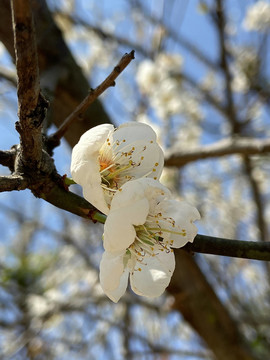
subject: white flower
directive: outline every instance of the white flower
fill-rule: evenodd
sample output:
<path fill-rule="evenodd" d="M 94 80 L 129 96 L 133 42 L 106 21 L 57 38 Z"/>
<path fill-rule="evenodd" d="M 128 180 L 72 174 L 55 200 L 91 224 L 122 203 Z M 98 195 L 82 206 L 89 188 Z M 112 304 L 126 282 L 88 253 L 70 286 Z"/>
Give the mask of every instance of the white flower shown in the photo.
<path fill-rule="evenodd" d="M 260 60 L 255 50 L 251 47 L 238 47 L 236 48 L 232 48 L 232 52 L 235 58 L 235 61 L 232 67 L 233 80 L 232 83 L 233 90 L 237 92 L 241 92 L 245 93 L 249 90 L 250 86 L 253 81 L 257 76 L 259 72 L 260 66 Z"/>
<path fill-rule="evenodd" d="M 140 63 L 136 76 L 136 80 L 142 92 L 146 94 L 150 94 L 155 88 L 159 86 L 161 81 L 163 78 L 163 74 L 153 61 L 149 60 L 145 60 Z"/>
<path fill-rule="evenodd" d="M 179 73 L 182 68 L 183 58 L 178 54 L 172 54 L 160 53 L 154 61 L 148 59 L 141 62 L 139 66 L 137 71 L 136 80 L 140 88 L 143 93 L 152 96 L 152 92 L 159 92 L 159 88 L 164 80 L 171 78 L 171 73 Z"/>
<path fill-rule="evenodd" d="M 158 91 L 154 93 L 150 100 L 152 106 L 156 109 L 157 113 L 161 118 L 165 118 L 169 115 L 173 115 L 180 112 L 182 109 L 182 103 L 179 88 L 179 86 L 175 80 L 169 77 L 159 84 Z"/>
<path fill-rule="evenodd" d="M 98 209 L 104 213 L 108 214 L 112 198 L 115 192 L 127 181 L 143 177 L 150 177 L 156 180 L 160 177 L 163 168 L 164 160 L 164 155 L 160 147 L 156 142 L 156 135 L 150 126 L 144 124 L 132 122 L 121 125 L 118 129 L 114 129 L 113 125 L 107 124 L 100 125 L 91 129 L 82 135 L 78 143 L 73 149 L 71 163 L 71 173 L 74 181 L 82 186 L 84 197 Z"/>
<path fill-rule="evenodd" d="M 182 70 L 183 64 L 183 60 L 182 55 L 174 53 L 176 54 L 159 53 L 156 59 L 157 66 L 159 66 L 160 67 L 162 71 L 172 72 L 176 72 L 178 73 Z"/>
<path fill-rule="evenodd" d="M 110 299 L 117 302 L 126 290 L 129 276 L 132 290 L 137 294 L 149 297 L 156 297 L 161 295 L 169 283 L 175 267 L 175 261 L 172 247 L 177 248 L 184 246 L 188 241 L 192 242 L 198 230 L 192 222 L 200 218 L 197 209 L 186 203 L 173 200 L 170 191 L 156 180 L 146 178 L 127 182 L 115 195 L 112 201 L 110 212 L 105 223 L 104 232 L 104 246 L 105 250 L 100 265 L 100 280 L 103 290 Z"/>
<path fill-rule="evenodd" d="M 250 6 L 248 9 L 246 16 L 244 20 L 244 25 L 245 29 L 253 31 L 266 31 L 270 29 L 270 5 L 268 2 L 262 1 L 258 1 Z"/>

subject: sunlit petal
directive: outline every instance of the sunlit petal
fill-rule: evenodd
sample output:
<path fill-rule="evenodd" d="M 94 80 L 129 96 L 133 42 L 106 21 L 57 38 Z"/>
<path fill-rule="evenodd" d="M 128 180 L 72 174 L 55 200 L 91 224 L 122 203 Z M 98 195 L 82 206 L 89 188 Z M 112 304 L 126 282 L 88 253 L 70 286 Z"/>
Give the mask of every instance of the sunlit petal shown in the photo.
<path fill-rule="evenodd" d="M 145 258 L 145 264 L 138 263 L 136 267 L 130 276 L 130 281 L 132 290 L 139 295 L 150 297 L 157 297 L 161 295 L 169 284 L 172 275 L 175 267 L 175 261 L 173 252 L 169 251 L 171 252 L 165 253 L 161 253 L 157 256 Z"/>
<path fill-rule="evenodd" d="M 128 277 L 128 271 L 124 267 L 124 261 L 123 263 L 124 253 L 118 254 L 112 254 L 105 251 L 103 254 L 100 265 L 100 280 L 101 286 L 104 292 L 112 301 L 117 302 L 120 298 L 125 292 L 127 287 Z"/>

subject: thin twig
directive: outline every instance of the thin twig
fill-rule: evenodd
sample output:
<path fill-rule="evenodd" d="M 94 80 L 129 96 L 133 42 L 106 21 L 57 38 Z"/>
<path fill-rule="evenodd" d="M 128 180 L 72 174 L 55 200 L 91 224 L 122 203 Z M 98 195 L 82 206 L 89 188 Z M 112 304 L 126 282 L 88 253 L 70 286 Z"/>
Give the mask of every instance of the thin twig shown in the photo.
<path fill-rule="evenodd" d="M 203 235 L 198 234 L 195 238 L 193 243 L 189 243 L 182 248 L 181 249 L 193 252 L 225 256 L 258 260 L 270 261 L 270 242 L 254 242 L 250 241 L 234 240 Z"/>
<path fill-rule="evenodd" d="M 252 163 L 249 157 L 245 156 L 247 157 L 244 157 L 243 162 L 244 168 L 250 184 L 250 188 L 256 208 L 257 227 L 258 227 L 260 239 L 261 241 L 266 242 L 269 240 L 268 229 L 267 223 L 264 214 L 264 206 L 262 194 L 260 192 L 259 184 L 254 176 Z M 270 282 L 270 263 L 265 263 L 265 267 L 267 272 L 268 280 L 269 284 Z"/>
<path fill-rule="evenodd" d="M 119 35 L 115 33 L 110 32 L 102 28 L 102 26 L 97 26 L 89 22 L 84 20 L 77 16 L 71 16 L 71 14 L 58 10 L 53 13 L 68 22 L 69 22 L 73 25 L 80 25 L 84 27 L 88 30 L 95 33 L 103 40 L 109 42 L 113 42 L 136 50 L 136 53 L 139 53 L 146 57 L 152 57 L 152 54 L 140 44 L 128 39 L 127 37 Z"/>
<path fill-rule="evenodd" d="M 259 186 L 253 174 L 253 167 L 251 161 L 248 157 L 244 157 L 244 167 L 246 174 L 249 179 L 251 191 L 252 192 L 254 201 L 256 205 L 257 215 L 257 219 L 258 229 L 260 233 L 261 241 L 268 241 L 267 230 L 267 224 L 264 217 L 264 212 L 263 199 L 260 192 Z"/>
<path fill-rule="evenodd" d="M 230 72 L 229 64 L 228 59 L 228 53 L 226 45 L 226 38 L 225 27 L 227 23 L 226 18 L 224 7 L 222 0 L 216 0 L 216 18 L 214 17 L 217 27 L 217 31 L 219 36 L 220 52 L 220 64 L 224 74 L 225 78 L 225 97 L 227 102 L 226 106 L 227 112 L 227 117 L 230 123 L 232 128 L 232 132 L 235 134 L 239 133 L 241 126 L 237 118 L 235 108 L 233 96 L 232 85 L 232 76 Z"/>
<path fill-rule="evenodd" d="M 28 185 L 28 181 L 23 176 L 17 175 L 11 175 L 9 176 L 0 176 L 0 192 L 10 191 L 17 190 L 22 190 L 26 189 Z"/>
<path fill-rule="evenodd" d="M 216 143 L 198 148 L 190 149 L 169 149 L 166 154 L 165 161 L 165 166 L 175 166 L 180 167 L 194 161 L 237 154 L 242 155 L 253 155 L 266 153 L 270 152 L 270 139 L 237 138 L 233 139 L 226 139 L 216 142 Z"/>
<path fill-rule="evenodd" d="M 49 139 L 49 143 L 52 143 L 54 148 L 60 144 L 60 140 L 64 135 L 72 123 L 83 115 L 83 114 L 94 101 L 108 88 L 115 85 L 115 80 L 120 74 L 129 64 L 134 58 L 134 49 L 131 52 L 124 55 L 119 62 L 114 68 L 110 75 L 97 87 L 95 89 L 91 89 L 89 93 L 86 97 L 81 103 L 73 112 L 73 113 L 68 116 L 63 123 L 59 128 Z"/>
<path fill-rule="evenodd" d="M 16 145 L 9 150 L 3 151 L 5 150 L 0 150 L 0 165 L 8 167 L 13 173 L 14 169 L 14 166 L 17 149 Z"/>
<path fill-rule="evenodd" d="M 17 85 L 16 73 L 15 75 L 14 72 L 6 68 L 7 67 L 0 66 L 0 79 L 6 80 L 7 81 L 12 84 L 12 85 L 16 87 Z"/>

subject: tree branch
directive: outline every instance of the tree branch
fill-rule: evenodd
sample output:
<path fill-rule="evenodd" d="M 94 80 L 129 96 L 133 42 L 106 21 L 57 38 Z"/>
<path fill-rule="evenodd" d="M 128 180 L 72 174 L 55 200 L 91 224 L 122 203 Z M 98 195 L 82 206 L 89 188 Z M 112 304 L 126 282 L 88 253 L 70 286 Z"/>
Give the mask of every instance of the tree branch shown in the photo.
<path fill-rule="evenodd" d="M 13 71 L 11 71 L 8 69 L 2 66 L 0 66 L 0 79 L 3 79 L 7 81 L 13 85 L 15 87 L 17 87 L 17 81 L 16 76 Z"/>
<path fill-rule="evenodd" d="M 189 243 L 182 248 L 181 249 L 193 252 L 225 256 L 258 260 L 270 261 L 270 242 L 254 242 L 250 241 L 234 240 L 203 235 L 198 234 L 195 238 L 193 243 Z"/>
<path fill-rule="evenodd" d="M 80 25 L 90 31 L 95 33 L 103 40 L 107 42 L 114 42 L 118 44 L 123 45 L 129 48 L 135 49 L 139 53 L 146 57 L 150 57 L 153 55 L 139 44 L 133 41 L 132 41 L 125 37 L 108 31 L 104 29 L 100 26 L 96 26 L 84 20 L 77 16 L 71 16 L 69 13 L 58 10 L 54 11 L 54 15 L 56 15 L 73 25 Z"/>
<path fill-rule="evenodd" d="M 225 78 L 225 98 L 227 101 L 226 107 L 227 109 L 227 117 L 230 123 L 232 128 L 232 132 L 235 134 L 240 132 L 241 126 L 237 119 L 234 103 L 232 87 L 232 77 L 230 71 L 228 60 L 228 53 L 226 43 L 226 38 L 225 27 L 227 23 L 224 7 L 222 0 L 216 0 L 216 13 L 214 19 L 217 27 L 217 31 L 219 36 L 220 52 L 220 65 L 223 70 Z"/>
<path fill-rule="evenodd" d="M 77 107 L 66 119 L 56 132 L 49 138 L 49 144 L 51 144 L 52 148 L 56 147 L 60 144 L 60 140 L 64 135 L 68 129 L 71 124 L 76 120 L 81 117 L 88 108 L 97 98 L 99 96 L 107 89 L 111 86 L 115 86 L 115 80 L 120 74 L 129 64 L 134 58 L 134 49 L 130 53 L 126 53 L 121 59 L 107 78 L 98 86 L 94 89 L 91 89 L 89 94 L 85 98 Z"/>
<path fill-rule="evenodd" d="M 0 176 L 0 192 L 18 190 L 22 190 L 26 189 L 28 185 L 28 181 L 23 176 L 17 175 L 12 175 L 8 176 Z"/>
<path fill-rule="evenodd" d="M 0 150 L 0 165 L 8 167 L 13 173 L 14 169 L 14 165 L 17 151 L 17 146 L 15 146 L 10 149 L 11 150 L 5 150 L 7 151 Z"/>
<path fill-rule="evenodd" d="M 16 65 L 18 76 L 18 99 L 20 108 L 21 116 L 24 116 L 35 110 L 38 101 L 39 93 L 39 77 L 38 62 L 37 58 L 35 37 L 30 1 L 28 0 L 12 0 L 11 2 L 14 39 L 16 61 Z"/>
<path fill-rule="evenodd" d="M 218 255 L 225 256 L 245 258 L 257 260 L 261 260 L 270 261 L 270 242 L 266 243 L 226 239 L 202 235 L 197 235 L 193 243 L 189 243 L 180 249 L 190 252 L 194 252 Z M 55 186 L 52 190 L 45 195 L 42 196 L 43 199 L 58 207 L 81 217 L 90 219 L 95 222 L 105 223 L 106 216 L 102 214 L 83 198 L 71 192 L 65 190 L 61 187 Z"/>
<path fill-rule="evenodd" d="M 265 153 L 270 152 L 270 139 L 263 140 L 259 139 L 245 138 L 237 138 L 233 139 L 227 139 L 216 142 L 216 143 L 199 148 L 178 150 L 173 148 L 168 150 L 165 157 L 165 166 L 175 166 L 180 167 L 185 165 L 191 162 L 199 160 L 238 154 L 241 155 L 253 155 Z"/>
<path fill-rule="evenodd" d="M 20 133 L 21 153 L 21 160 L 28 167 L 33 167 L 38 168 L 42 158 L 42 135 L 41 133 L 42 123 L 46 114 L 47 103 L 40 93 L 39 80 L 39 75 L 35 35 L 30 0 L 12 0 L 11 3 L 13 28 L 14 34 L 14 40 L 16 64 L 18 79 L 18 90 L 19 116 L 19 122 L 16 123 L 16 130 Z"/>

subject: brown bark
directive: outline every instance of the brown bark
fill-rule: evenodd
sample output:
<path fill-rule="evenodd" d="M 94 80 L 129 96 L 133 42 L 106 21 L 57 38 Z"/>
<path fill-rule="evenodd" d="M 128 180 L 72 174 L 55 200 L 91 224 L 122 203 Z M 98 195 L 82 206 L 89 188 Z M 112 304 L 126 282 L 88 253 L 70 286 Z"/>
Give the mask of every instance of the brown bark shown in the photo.
<path fill-rule="evenodd" d="M 170 167 L 171 166 L 181 167 L 187 164 L 198 160 L 207 159 L 226 156 L 231 155 L 256 155 L 270 152 L 270 139 L 264 139 L 242 138 L 240 137 L 236 139 L 227 139 L 221 140 L 213 144 L 203 146 L 196 148 L 190 149 L 186 149 L 178 150 L 177 148 L 168 150 L 165 159 L 165 165 Z"/>
<path fill-rule="evenodd" d="M 181 312 L 186 321 L 191 325 L 204 340 L 215 355 L 218 360 L 252 360 L 254 357 L 251 352 L 242 341 L 236 322 L 233 320 L 225 306 L 220 301 L 193 258 L 182 250 L 175 251 L 176 259 L 176 268 L 171 282 L 167 291 L 175 297 L 174 308 Z"/>
<path fill-rule="evenodd" d="M 217 297 L 210 285 L 206 281 L 205 277 L 191 256 L 178 250 L 177 255 L 177 267 L 168 291 L 175 297 L 175 309 L 181 311 L 184 317 L 206 342 L 218 359 L 223 360 L 250 360 L 255 359 L 248 352 L 242 342 L 236 324 L 231 318 L 226 308 Z M 81 70 L 77 65 L 63 40 L 61 33 L 54 22 L 44 0 L 35 0 L 33 4 L 34 16 L 37 20 L 36 24 L 38 57 L 42 88 L 50 95 L 51 109 L 51 121 L 58 127 L 68 115 L 72 112 L 85 96 L 90 87 L 84 77 Z M 110 121 L 100 102 L 96 101 L 79 121 L 75 122 L 66 134 L 65 138 L 72 147 L 78 140 L 81 134 L 91 127 L 101 123 Z M 0 26 L 0 38 L 14 58 L 14 53 L 11 26 L 10 6 L 8 0 L 2 0 L 0 10 L 1 21 Z"/>
<path fill-rule="evenodd" d="M 36 29 L 39 67 L 41 84 L 41 90 L 50 101 L 50 115 L 49 122 L 53 123 L 58 127 L 71 112 L 76 108 L 86 95 L 90 88 L 89 84 L 82 71 L 75 61 L 64 41 L 61 32 L 54 22 L 52 17 L 44 0 L 32 1 Z M 73 147 L 81 135 L 87 130 L 92 127 L 102 123 L 110 123 L 111 121 L 106 112 L 98 100 L 97 100 L 80 119 L 72 124 L 65 137 L 69 144 Z M 13 40 L 10 3 L 10 0 L 2 0 L 0 8 L 0 39 L 13 57 L 15 59 Z"/>

